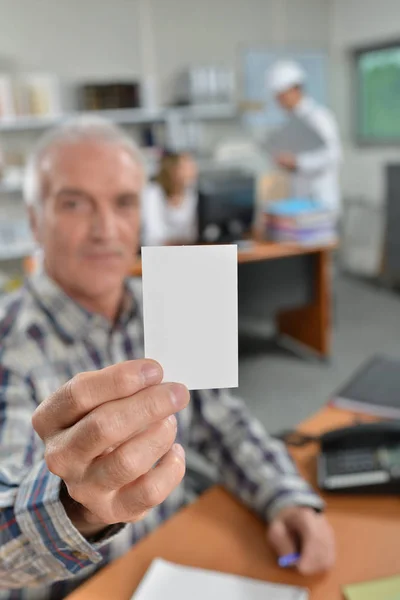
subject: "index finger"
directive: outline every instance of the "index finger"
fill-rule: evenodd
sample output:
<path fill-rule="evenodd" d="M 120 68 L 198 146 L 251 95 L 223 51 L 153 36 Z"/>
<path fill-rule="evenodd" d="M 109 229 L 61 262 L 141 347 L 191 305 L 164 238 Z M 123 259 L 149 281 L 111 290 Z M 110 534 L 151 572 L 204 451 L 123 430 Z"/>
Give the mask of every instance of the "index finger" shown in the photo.
<path fill-rule="evenodd" d="M 38 435 L 42 438 L 52 432 L 72 426 L 95 408 L 106 402 L 126 398 L 151 385 L 155 385 L 161 382 L 163 377 L 163 371 L 158 362 L 152 360 L 144 359 L 123 362 L 100 370 L 82 373 L 75 376 L 48 398 L 42 402 L 35 412 L 32 418 L 32 424 Z"/>

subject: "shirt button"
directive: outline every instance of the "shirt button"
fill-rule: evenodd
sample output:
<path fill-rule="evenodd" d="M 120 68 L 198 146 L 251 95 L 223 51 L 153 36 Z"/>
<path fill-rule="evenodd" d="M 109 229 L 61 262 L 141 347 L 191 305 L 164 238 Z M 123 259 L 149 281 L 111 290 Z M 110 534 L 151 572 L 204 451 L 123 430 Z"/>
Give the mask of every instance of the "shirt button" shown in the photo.
<path fill-rule="evenodd" d="M 89 558 L 88 555 L 80 551 L 73 551 L 72 554 L 73 557 L 79 560 L 86 560 Z"/>

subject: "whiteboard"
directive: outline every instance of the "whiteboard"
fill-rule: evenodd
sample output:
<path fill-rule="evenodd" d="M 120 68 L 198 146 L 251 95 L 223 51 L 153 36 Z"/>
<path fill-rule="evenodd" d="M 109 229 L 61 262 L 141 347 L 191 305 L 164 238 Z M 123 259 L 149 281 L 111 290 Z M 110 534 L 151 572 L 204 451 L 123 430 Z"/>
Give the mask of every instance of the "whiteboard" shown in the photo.
<path fill-rule="evenodd" d="M 277 104 L 274 98 L 268 91 L 266 83 L 266 76 L 267 72 L 277 60 L 294 60 L 302 66 L 307 75 L 306 90 L 316 101 L 324 105 L 328 104 L 328 53 L 320 50 L 300 51 L 280 50 L 263 48 L 246 50 L 243 54 L 243 71 L 244 101 L 263 103 L 264 109 L 260 111 L 249 111 L 244 113 L 244 122 L 252 128 L 260 128 L 274 127 L 281 124 L 285 121 L 285 113 Z"/>

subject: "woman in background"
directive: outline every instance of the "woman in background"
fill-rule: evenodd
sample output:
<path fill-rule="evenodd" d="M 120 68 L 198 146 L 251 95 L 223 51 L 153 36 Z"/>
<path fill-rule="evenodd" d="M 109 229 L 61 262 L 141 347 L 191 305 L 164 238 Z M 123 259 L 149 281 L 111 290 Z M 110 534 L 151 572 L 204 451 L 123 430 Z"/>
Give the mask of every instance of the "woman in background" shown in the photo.
<path fill-rule="evenodd" d="M 197 199 L 196 182 L 198 173 L 196 164 L 190 154 L 182 152 L 178 153 L 166 152 L 161 159 L 159 172 L 154 181 L 148 184 L 143 193 L 142 204 L 142 245 L 163 245 L 195 243 L 198 237 L 197 216 Z"/>

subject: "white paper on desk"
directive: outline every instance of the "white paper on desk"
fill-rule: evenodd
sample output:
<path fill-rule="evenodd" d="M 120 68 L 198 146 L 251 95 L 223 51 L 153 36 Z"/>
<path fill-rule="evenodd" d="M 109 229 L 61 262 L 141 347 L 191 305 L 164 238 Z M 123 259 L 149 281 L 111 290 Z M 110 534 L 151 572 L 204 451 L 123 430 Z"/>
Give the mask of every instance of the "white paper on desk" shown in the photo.
<path fill-rule="evenodd" d="M 308 600 L 308 594 L 306 590 L 294 587 L 267 583 L 242 577 L 173 564 L 157 558 L 150 567 L 136 592 L 131 600 L 265 600 Z"/>
<path fill-rule="evenodd" d="M 237 245 L 221 245 L 217 246 L 192 246 L 142 247 L 143 308 L 145 357 L 159 361 L 164 370 L 164 381 L 184 383 L 189 389 L 208 389 L 238 387 L 238 318 L 237 295 Z"/>

